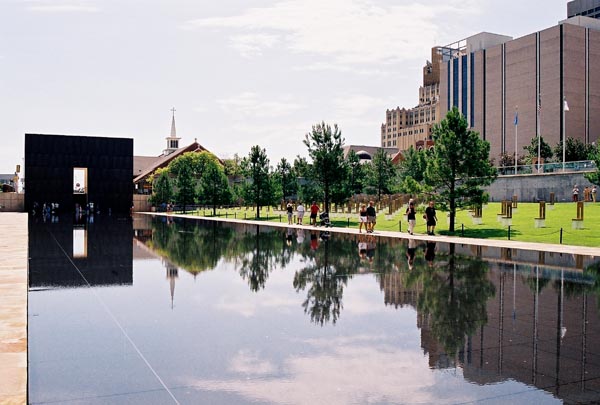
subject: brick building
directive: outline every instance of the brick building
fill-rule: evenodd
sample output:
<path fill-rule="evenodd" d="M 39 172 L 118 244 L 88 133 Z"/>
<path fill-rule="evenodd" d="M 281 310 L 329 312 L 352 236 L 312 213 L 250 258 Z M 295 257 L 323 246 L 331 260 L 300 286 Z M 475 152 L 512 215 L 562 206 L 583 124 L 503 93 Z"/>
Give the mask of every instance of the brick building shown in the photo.
<path fill-rule="evenodd" d="M 434 123 L 439 122 L 439 97 L 441 52 L 439 47 L 433 47 L 431 61 L 427 61 L 423 69 L 423 84 L 419 89 L 419 102 L 417 106 L 409 109 L 399 107 L 386 111 L 386 121 L 381 126 L 381 146 L 397 148 L 401 150 L 406 150 L 412 147 L 424 147 L 431 138 L 431 130 Z"/>
<path fill-rule="evenodd" d="M 553 146 L 559 143 L 564 135 L 580 140 L 588 144 L 597 141 L 600 130 L 600 115 L 593 113 L 600 109 L 600 21 L 592 18 L 577 16 L 561 22 L 556 26 L 515 39 L 495 34 L 482 33 L 442 48 L 444 56 L 441 66 L 440 95 L 440 115 L 445 116 L 448 110 L 455 106 L 467 117 L 470 127 L 479 132 L 491 145 L 490 156 L 496 159 L 503 153 L 523 153 L 523 147 L 530 144 L 538 131 L 547 143 Z M 518 138 L 515 133 L 514 118 L 518 110 Z M 563 114 L 563 99 L 568 101 L 569 111 Z"/>

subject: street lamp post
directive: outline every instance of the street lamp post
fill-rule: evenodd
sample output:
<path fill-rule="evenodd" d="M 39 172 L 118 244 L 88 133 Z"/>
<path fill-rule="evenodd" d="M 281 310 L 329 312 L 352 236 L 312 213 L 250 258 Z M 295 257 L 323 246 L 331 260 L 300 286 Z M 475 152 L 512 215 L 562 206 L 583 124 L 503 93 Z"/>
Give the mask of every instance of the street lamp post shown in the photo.
<path fill-rule="evenodd" d="M 562 111 L 563 115 L 562 117 L 563 125 L 563 135 L 562 139 L 563 145 L 562 144 L 563 148 L 562 154 L 563 152 L 562 161 L 562 171 L 565 172 L 566 149 L 566 111 L 570 111 L 566 100 L 566 97 L 563 97 L 563 107 Z"/>

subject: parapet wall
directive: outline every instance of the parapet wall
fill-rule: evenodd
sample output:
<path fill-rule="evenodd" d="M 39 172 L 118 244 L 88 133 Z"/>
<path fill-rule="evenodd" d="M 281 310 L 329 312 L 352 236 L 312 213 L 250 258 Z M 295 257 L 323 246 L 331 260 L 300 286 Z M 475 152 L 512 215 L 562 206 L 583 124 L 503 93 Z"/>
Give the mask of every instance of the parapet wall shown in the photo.
<path fill-rule="evenodd" d="M 7 192 L 9 193 L 0 193 L 0 212 L 24 212 L 24 193 Z"/>
<path fill-rule="evenodd" d="M 572 201 L 572 190 L 574 185 L 578 185 L 579 190 L 579 199 L 582 200 L 584 195 L 583 191 L 586 186 L 591 188 L 592 184 L 584 177 L 584 173 L 552 173 L 550 174 L 506 176 L 498 177 L 494 183 L 486 189 L 490 196 L 490 201 L 495 202 L 512 199 L 513 194 L 517 196 L 519 201 L 528 202 L 533 202 L 541 200 L 549 201 L 551 192 L 555 193 L 555 201 L 560 202 Z"/>

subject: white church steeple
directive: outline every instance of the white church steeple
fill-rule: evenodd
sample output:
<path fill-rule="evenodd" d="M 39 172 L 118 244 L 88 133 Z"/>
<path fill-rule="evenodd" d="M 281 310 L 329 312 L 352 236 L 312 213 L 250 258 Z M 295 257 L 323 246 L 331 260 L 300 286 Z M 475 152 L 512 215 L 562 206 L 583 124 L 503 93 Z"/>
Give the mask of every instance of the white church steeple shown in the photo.
<path fill-rule="evenodd" d="M 172 119 L 170 136 L 166 138 L 167 142 L 167 148 L 163 151 L 164 155 L 167 155 L 173 152 L 179 148 L 179 140 L 182 138 L 177 137 L 175 123 L 175 119 L 174 114 L 176 110 L 173 108 L 171 109 L 172 113 Z"/>

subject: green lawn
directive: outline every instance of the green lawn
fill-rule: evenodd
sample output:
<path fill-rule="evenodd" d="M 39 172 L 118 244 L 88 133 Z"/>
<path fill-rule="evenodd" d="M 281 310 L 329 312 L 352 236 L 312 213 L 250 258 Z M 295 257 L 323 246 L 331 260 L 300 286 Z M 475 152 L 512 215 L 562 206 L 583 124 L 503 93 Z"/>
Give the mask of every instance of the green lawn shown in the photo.
<path fill-rule="evenodd" d="M 510 240 L 556 244 L 560 243 L 561 227 L 563 244 L 595 247 L 600 245 L 600 228 L 596 225 L 600 223 L 600 203 L 586 203 L 584 209 L 584 229 L 576 230 L 572 228 L 572 218 L 576 218 L 576 203 L 558 203 L 553 206 L 546 204 L 546 219 L 544 228 L 535 228 L 534 218 L 538 218 L 539 204 L 535 203 L 519 203 L 517 209 L 513 213 Z M 482 225 L 475 225 L 472 219 L 467 211 L 458 211 L 455 226 L 455 235 L 467 237 L 494 239 L 508 239 L 508 227 L 502 225 L 497 219 L 497 215 L 501 210 L 501 203 L 491 203 L 483 208 Z M 378 215 L 376 230 L 399 231 L 406 232 L 408 225 L 399 211 L 388 220 L 381 211 Z M 334 214 L 330 217 L 332 224 L 337 227 L 358 227 L 358 214 Z M 218 210 L 217 215 L 223 217 L 242 219 L 255 219 L 255 210 L 242 208 L 238 209 Z M 261 220 L 286 223 L 287 219 L 285 212 L 269 210 L 265 208 L 261 211 Z M 435 233 L 449 235 L 446 213 L 438 211 L 438 225 Z M 426 233 L 425 223 L 421 216 L 425 206 L 420 206 L 415 234 L 422 234 Z M 195 212 L 199 215 L 212 216 L 212 211 L 207 209 Z M 304 217 L 304 225 L 309 223 L 308 215 Z"/>

